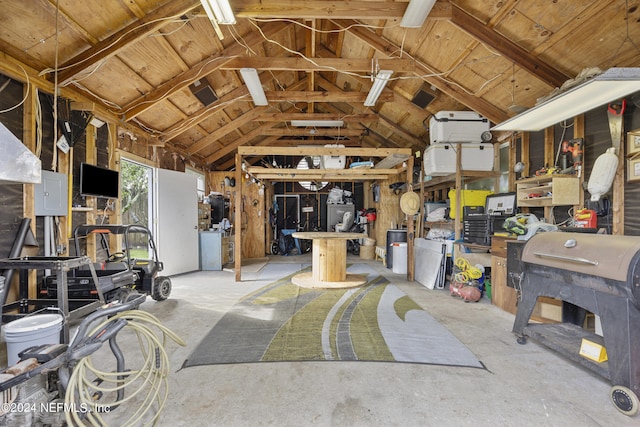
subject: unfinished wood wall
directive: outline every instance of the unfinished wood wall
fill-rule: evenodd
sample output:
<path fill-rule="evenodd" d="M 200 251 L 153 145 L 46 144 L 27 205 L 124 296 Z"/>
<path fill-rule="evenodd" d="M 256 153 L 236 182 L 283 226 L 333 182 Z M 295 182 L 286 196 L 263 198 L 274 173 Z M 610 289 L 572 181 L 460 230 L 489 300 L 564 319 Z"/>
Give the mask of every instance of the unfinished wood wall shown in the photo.
<path fill-rule="evenodd" d="M 238 229 L 242 229 L 242 258 L 257 258 L 264 257 L 267 245 L 267 233 L 268 209 L 265 210 L 265 203 L 264 190 L 260 184 L 253 183 L 249 180 L 243 178 L 241 184 L 236 183 L 235 187 L 225 186 L 225 178 L 230 178 L 234 177 L 234 173 L 224 172 L 209 172 L 207 179 L 207 187 L 209 191 L 221 193 L 227 197 L 229 197 L 231 202 L 229 219 L 233 226 L 234 234 Z M 236 192 L 240 190 L 240 185 L 242 185 L 242 213 L 241 224 L 236 224 L 234 216 Z"/>

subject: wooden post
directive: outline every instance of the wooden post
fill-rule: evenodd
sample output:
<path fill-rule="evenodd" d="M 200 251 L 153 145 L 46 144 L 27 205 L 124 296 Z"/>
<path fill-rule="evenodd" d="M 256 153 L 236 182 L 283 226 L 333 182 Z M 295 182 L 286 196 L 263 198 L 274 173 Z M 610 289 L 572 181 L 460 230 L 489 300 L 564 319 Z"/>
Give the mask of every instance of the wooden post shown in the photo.
<path fill-rule="evenodd" d="M 236 178 L 235 206 L 234 221 L 234 257 L 235 279 L 236 282 L 241 281 L 242 249 L 242 190 L 243 186 L 242 181 L 243 176 L 242 165 L 242 155 L 236 153 L 235 158 L 236 168 L 235 172 Z"/>
<path fill-rule="evenodd" d="M 407 281 L 414 281 L 414 215 L 408 215 L 407 246 Z M 407 190 L 413 192 L 413 173 L 414 159 L 412 155 L 407 161 Z"/>
<path fill-rule="evenodd" d="M 24 90 L 29 91 L 26 95 L 24 108 L 23 123 L 23 140 L 25 145 L 29 150 L 37 155 L 36 150 L 36 117 L 34 113 L 37 101 L 37 92 L 34 85 L 24 85 Z M 35 207 L 35 191 L 34 184 L 23 184 L 23 217 L 31 219 L 31 229 L 35 237 L 37 228 L 36 224 Z M 33 299 L 37 298 L 37 270 L 28 270 L 28 298 Z M 8 292 L 10 285 L 8 282 L 6 286 Z"/>

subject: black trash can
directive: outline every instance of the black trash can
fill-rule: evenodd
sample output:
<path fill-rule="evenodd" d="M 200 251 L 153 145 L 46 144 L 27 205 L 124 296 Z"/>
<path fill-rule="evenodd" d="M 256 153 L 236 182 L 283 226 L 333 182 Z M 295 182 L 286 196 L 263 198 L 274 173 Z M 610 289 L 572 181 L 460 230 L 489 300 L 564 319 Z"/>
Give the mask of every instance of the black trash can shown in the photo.
<path fill-rule="evenodd" d="M 408 230 L 404 229 L 387 230 L 386 256 L 386 268 L 391 269 L 393 265 L 392 253 L 393 251 L 392 244 L 396 242 L 407 242 L 407 231 Z"/>

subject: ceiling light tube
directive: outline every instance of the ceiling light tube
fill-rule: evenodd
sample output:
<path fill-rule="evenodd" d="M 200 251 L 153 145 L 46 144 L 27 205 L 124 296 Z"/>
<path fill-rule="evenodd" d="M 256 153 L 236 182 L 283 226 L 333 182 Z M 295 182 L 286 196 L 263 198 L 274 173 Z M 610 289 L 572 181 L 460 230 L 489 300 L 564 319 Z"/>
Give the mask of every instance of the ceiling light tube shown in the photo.
<path fill-rule="evenodd" d="M 392 70 L 380 70 L 377 74 L 375 78 L 374 82 L 364 103 L 364 106 L 371 107 L 375 105 L 377 100 L 381 94 L 393 72 Z"/>
<path fill-rule="evenodd" d="M 399 25 L 404 28 L 421 28 L 434 5 L 437 0 L 411 0 Z"/>
<path fill-rule="evenodd" d="M 538 131 L 591 110 L 595 108 L 624 97 L 640 90 L 640 68 L 612 68 L 555 96 L 493 127 L 493 131 Z"/>
<path fill-rule="evenodd" d="M 256 106 L 264 106 L 269 105 L 256 69 L 252 68 L 241 68 L 240 72 L 244 80 L 248 90 Z"/>
<path fill-rule="evenodd" d="M 297 127 L 341 127 L 345 124 L 343 120 L 291 120 L 291 125 Z"/>
<path fill-rule="evenodd" d="M 228 0 L 201 0 L 202 5 L 207 15 L 211 21 L 215 21 L 219 24 L 231 25 L 236 24 L 236 19 L 230 5 Z"/>

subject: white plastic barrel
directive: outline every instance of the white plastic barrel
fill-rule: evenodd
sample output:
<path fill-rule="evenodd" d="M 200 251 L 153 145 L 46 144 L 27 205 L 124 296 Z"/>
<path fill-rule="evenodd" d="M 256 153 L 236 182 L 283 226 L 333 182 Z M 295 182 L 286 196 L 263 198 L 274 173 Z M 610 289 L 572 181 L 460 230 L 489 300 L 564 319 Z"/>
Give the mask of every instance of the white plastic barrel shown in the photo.
<path fill-rule="evenodd" d="M 400 274 L 407 274 L 407 242 L 396 242 L 392 244 L 393 258 L 393 264 L 392 269 L 393 273 Z"/>
<path fill-rule="evenodd" d="M 7 349 L 8 367 L 12 366 L 20 361 L 18 354 L 29 347 L 47 344 L 60 344 L 60 334 L 63 324 L 63 316 L 56 314 L 37 314 L 18 319 L 8 323 L 4 327 L 4 334 L 7 345 Z"/>

